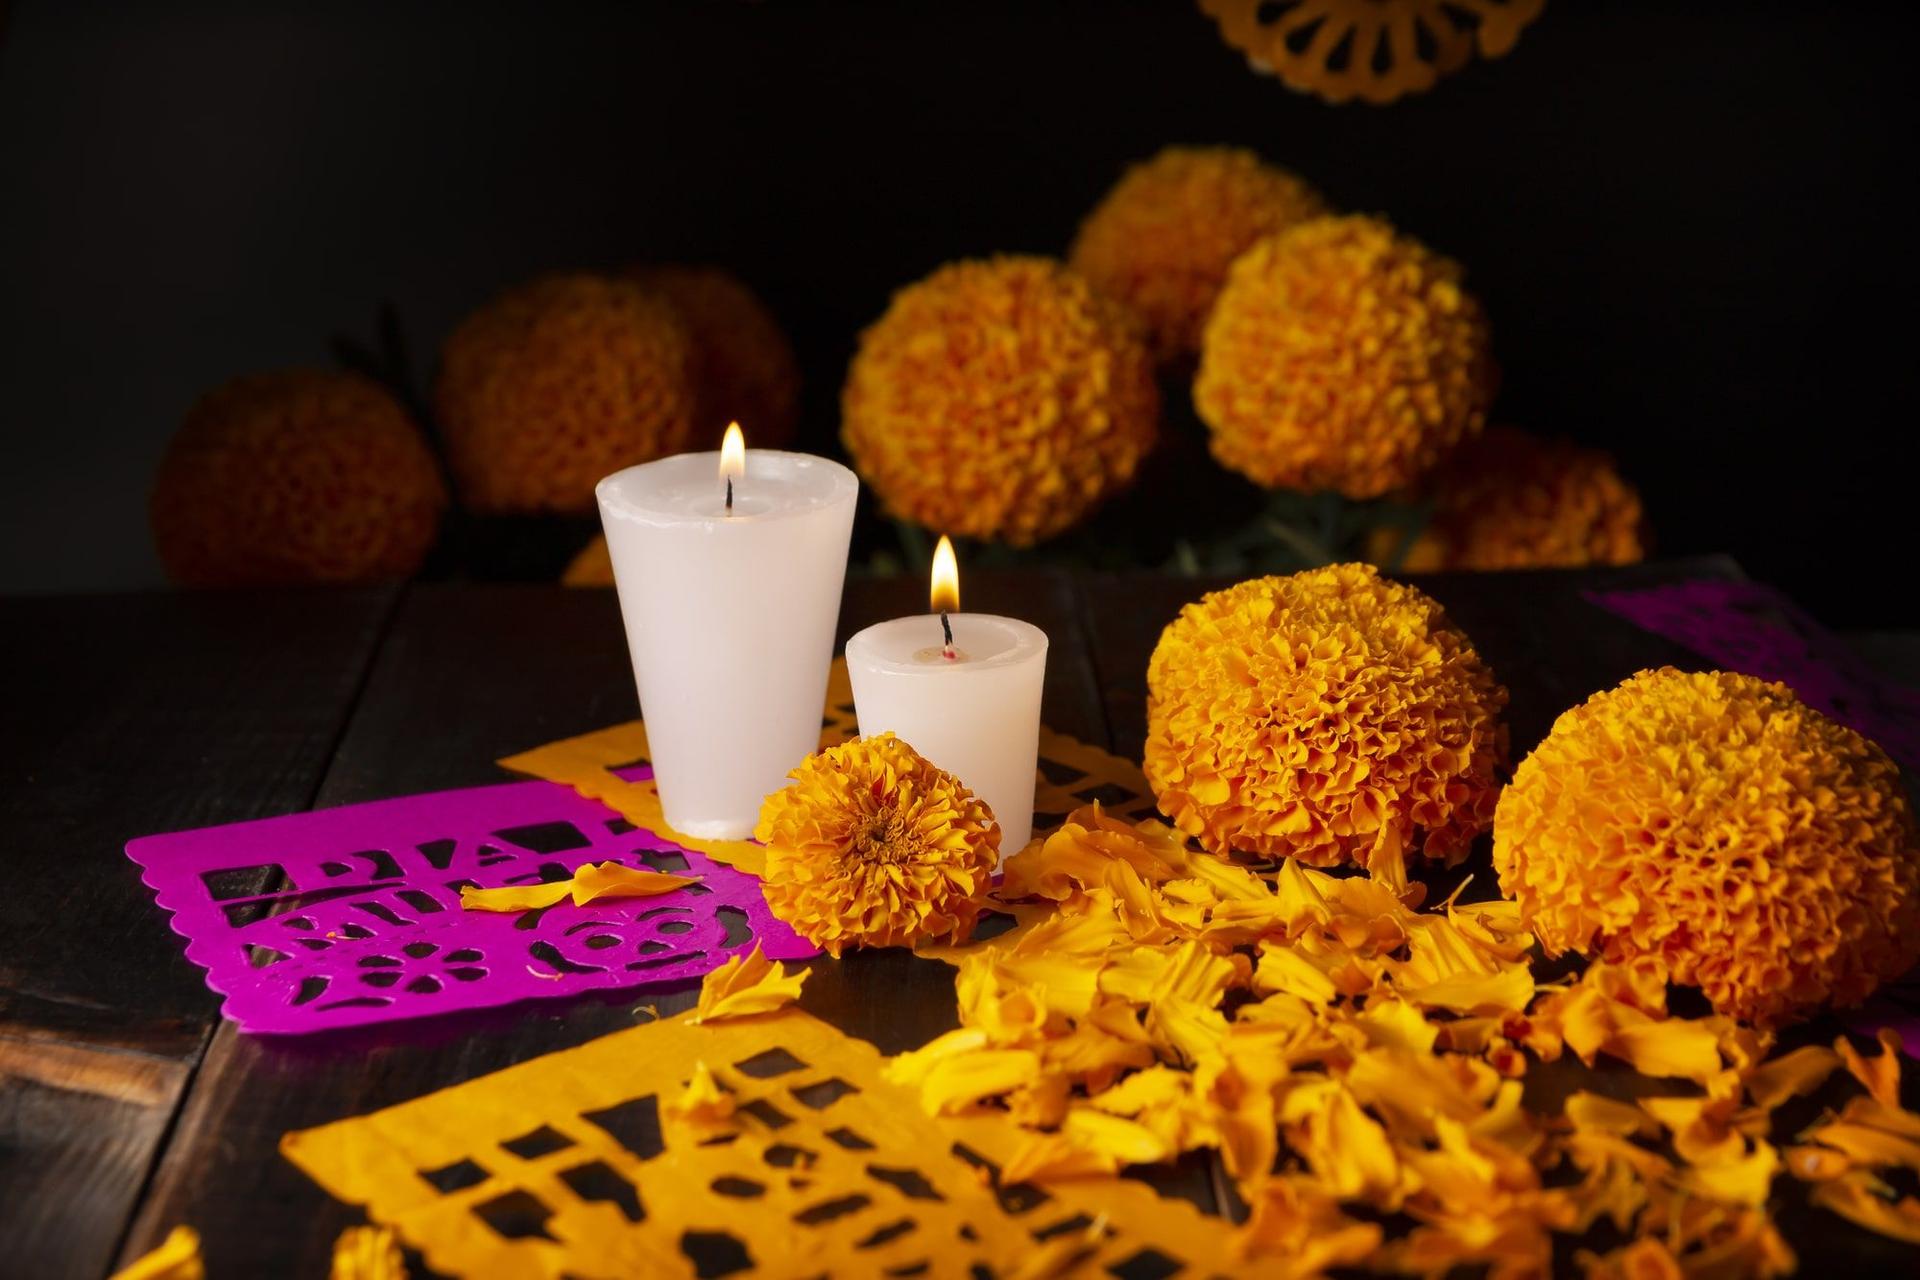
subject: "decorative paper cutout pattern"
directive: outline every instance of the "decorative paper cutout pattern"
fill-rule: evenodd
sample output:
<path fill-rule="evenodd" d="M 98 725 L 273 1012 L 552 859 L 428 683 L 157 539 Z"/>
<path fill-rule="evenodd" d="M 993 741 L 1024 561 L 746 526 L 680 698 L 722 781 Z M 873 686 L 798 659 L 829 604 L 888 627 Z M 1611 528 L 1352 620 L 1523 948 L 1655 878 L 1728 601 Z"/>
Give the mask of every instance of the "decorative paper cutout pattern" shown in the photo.
<path fill-rule="evenodd" d="M 1751 581 L 1691 580 L 1640 590 L 1584 593 L 1587 598 L 1639 627 L 1679 643 L 1726 669 L 1788 684 L 1810 706 L 1870 738 L 1907 769 L 1920 770 L 1920 694 L 1884 679 L 1838 638 L 1775 589 Z"/>
<path fill-rule="evenodd" d="M 440 1272 L 478 1276 L 720 1276 L 763 1269 L 769 1274 L 1008 1276 L 1046 1241 L 1106 1223 L 1088 1246 L 1087 1270 L 1125 1275 L 1215 1274 L 1233 1269 L 1220 1225 L 1185 1202 L 1163 1199 L 1143 1184 L 1102 1177 L 1046 1189 L 994 1186 L 994 1175 L 1026 1136 L 995 1116 L 935 1122 L 909 1093 L 882 1081 L 877 1051 L 796 1010 L 698 1027 L 679 1017 L 602 1038 L 366 1116 L 284 1136 L 281 1152 L 332 1194 L 392 1226 Z M 701 1063 L 734 1099 L 733 1131 L 715 1138 L 678 1120 L 676 1102 Z"/>
<path fill-rule="evenodd" d="M 505 769 L 573 787 L 583 796 L 604 803 L 639 828 L 663 834 L 685 848 L 758 876 L 764 870 L 763 848 L 751 840 L 713 840 L 679 834 L 667 825 L 650 769 L 635 770 L 649 762 L 650 749 L 643 722 L 636 720 L 551 743 L 497 761 Z M 830 670 L 820 747 L 834 746 L 856 736 L 851 684 L 844 659 L 836 659 Z"/>
<path fill-rule="evenodd" d="M 503 768 L 572 787 L 583 796 L 604 803 L 640 828 L 661 833 L 682 846 L 754 875 L 764 873 L 764 847 L 750 840 L 709 840 L 676 833 L 667 824 L 649 771 L 635 768 L 647 763 L 649 750 L 643 721 L 631 721 L 538 747 L 497 761 Z M 1039 777 L 1035 800 L 1035 831 L 1050 830 L 1075 809 L 1095 801 L 1132 821 L 1154 815 L 1156 805 L 1138 765 L 1042 726 L 1040 741 Z M 835 659 L 830 675 L 820 748 L 838 745 L 858 735 L 850 682 L 844 659 Z"/>
<path fill-rule="evenodd" d="M 530 782 L 442 792 L 134 840 L 127 849 L 213 989 L 226 996 L 223 1012 L 248 1032 L 297 1033 L 504 1004 L 521 999 L 698 977 L 759 941 L 770 958 L 799 959 L 817 952 L 769 913 L 756 881 L 639 828 L 562 787 Z M 632 868 L 700 876 L 702 881 L 662 896 L 611 899 L 512 914 L 461 910 L 460 890 L 565 880 L 582 864 L 612 861 Z M 275 872 L 266 893 L 251 892 L 263 868 Z"/>
<path fill-rule="evenodd" d="M 1378 105 L 1430 89 L 1439 78 L 1461 69 L 1476 53 L 1491 59 L 1509 53 L 1524 28 L 1540 15 L 1546 0 L 1200 0 L 1200 8 L 1216 21 L 1226 42 L 1244 53 L 1255 70 L 1276 75 L 1292 89 L 1314 94 L 1335 105 L 1357 97 Z"/>

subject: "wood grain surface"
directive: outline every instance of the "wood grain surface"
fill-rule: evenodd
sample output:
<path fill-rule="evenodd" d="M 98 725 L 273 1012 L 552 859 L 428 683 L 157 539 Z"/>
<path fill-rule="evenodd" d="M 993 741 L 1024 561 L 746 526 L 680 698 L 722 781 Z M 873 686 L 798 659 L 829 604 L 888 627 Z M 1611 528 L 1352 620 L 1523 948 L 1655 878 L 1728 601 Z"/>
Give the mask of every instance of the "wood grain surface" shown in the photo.
<path fill-rule="evenodd" d="M 331 1200 L 276 1154 L 281 1133 L 373 1110 L 690 1006 L 692 987 L 571 998 L 298 1039 L 244 1036 L 214 1017 L 215 1003 L 120 850 L 127 838 L 149 832 L 504 780 L 495 758 L 637 714 L 617 607 L 611 591 L 527 586 L 436 585 L 389 592 L 296 596 L 165 596 L 0 602 L 0 636 L 11 669 L 41 672 L 0 734 L 0 760 L 12 777 L 0 814 L 17 878 L 0 901 L 0 1225 L 8 1274 L 99 1277 L 185 1222 L 202 1232 L 210 1277 L 324 1275 L 333 1238 L 362 1214 Z M 1717 559 L 1597 571 L 1440 576 L 1420 581 L 1472 637 L 1508 689 L 1515 758 L 1539 739 L 1562 710 L 1646 665 L 1702 663 L 1585 602 L 1581 590 L 1739 573 Z M 967 608 L 1028 618 L 1051 636 L 1044 718 L 1051 727 L 1137 759 L 1144 736 L 1146 660 L 1164 624 L 1211 583 L 1153 575 L 1010 571 L 968 574 Z M 816 961 L 802 1006 L 889 1054 L 910 1048 L 955 1025 L 951 968 L 895 951 Z M 1854 1271 L 1900 1273 L 1911 1253 L 1789 1203 L 1781 1215 L 1808 1262 L 1841 1259 Z M 867 623 L 925 608 L 919 581 L 854 579 L 847 587 L 840 638 Z M 1232 1213 L 1231 1193 L 1208 1159 L 1157 1174 L 1162 1189 Z M 1630 1074 L 1538 1072 L 1529 1089 L 1631 1088 Z M 1483 848 L 1467 867 L 1492 888 Z"/>

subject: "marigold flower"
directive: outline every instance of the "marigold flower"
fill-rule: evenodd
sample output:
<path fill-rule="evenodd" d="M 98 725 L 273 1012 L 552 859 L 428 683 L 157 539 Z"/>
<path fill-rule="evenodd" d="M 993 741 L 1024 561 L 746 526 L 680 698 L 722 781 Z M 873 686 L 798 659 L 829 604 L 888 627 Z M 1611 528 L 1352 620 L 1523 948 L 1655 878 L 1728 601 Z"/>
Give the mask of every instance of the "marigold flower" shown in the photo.
<path fill-rule="evenodd" d="M 1639 494 L 1621 477 L 1609 455 L 1561 441 L 1542 439 L 1511 427 L 1493 426 L 1455 452 L 1422 486 L 1434 500 L 1430 520 L 1408 549 L 1401 566 L 1407 571 L 1482 570 L 1636 563 L 1643 558 L 1645 521 Z M 1370 549 L 1383 560 L 1397 549 L 1399 534 L 1382 529 Z"/>
<path fill-rule="evenodd" d="M 1217 461 L 1268 488 L 1331 490 L 1359 500 L 1410 486 L 1483 425 L 1495 382 L 1487 324 L 1478 302 L 1461 287 L 1462 269 L 1374 217 L 1318 218 L 1257 242 L 1234 262 L 1204 332 L 1193 402 L 1211 431 L 1211 450 Z"/>
<path fill-rule="evenodd" d="M 800 374 L 797 359 L 788 338 L 766 304 L 741 280 L 718 267 L 693 265 L 633 266 L 624 275 L 669 303 L 683 324 L 691 343 L 695 407 L 693 419 L 696 438 L 706 432 L 716 436 L 728 421 L 739 421 L 756 447 L 782 447 L 792 441 L 799 425 Z"/>
<path fill-rule="evenodd" d="M 1201 331 L 1233 260 L 1259 239 L 1326 212 L 1325 202 L 1313 187 L 1248 150 L 1229 147 L 1169 147 L 1129 169 L 1081 224 L 1069 254 L 1069 265 L 1110 296 L 1130 305 L 1145 323 L 1153 351 L 1161 362 L 1199 352 Z"/>
<path fill-rule="evenodd" d="M 1456 863 L 1492 816 L 1498 785 L 1493 772 L 1505 754 L 1504 690 L 1436 602 L 1414 588 L 1384 580 L 1369 566 L 1351 564 L 1245 582 L 1188 606 L 1165 630 L 1150 660 L 1145 772 L 1165 814 L 1208 849 L 1291 856 L 1311 865 L 1396 863 L 1405 849 Z"/>
<path fill-rule="evenodd" d="M 985 802 L 889 732 L 843 744 L 812 755 L 790 774 L 793 784 L 767 797 L 755 833 L 767 846 L 764 886 L 769 907 L 800 934 L 837 957 L 846 946 L 906 946 L 925 938 L 963 938 L 970 933 L 997 865 L 1000 830 Z"/>
<path fill-rule="evenodd" d="M 612 471 L 684 450 L 693 441 L 695 390 L 692 342 L 673 305 L 631 281 L 577 273 L 543 277 L 504 293 L 468 317 L 445 342 L 436 393 L 436 407 L 456 481 L 465 505 L 481 513 L 586 513 L 594 509 L 593 485 Z"/>
<path fill-rule="evenodd" d="M 1130 483 L 1156 438 L 1159 403 L 1152 365 L 1133 316 L 1050 258 L 1005 256 L 951 264 L 896 294 L 884 316 L 863 334 L 843 392 L 843 440 L 858 469 L 893 515 L 958 535 L 1029 545 L 1064 532 Z"/>
<path fill-rule="evenodd" d="M 418 569 L 434 542 L 448 498 L 432 453 L 398 401 L 376 383 L 355 374 L 309 370 L 285 370 L 237 378 L 196 402 L 170 442 L 157 474 L 150 512 L 157 551 L 170 577 L 181 585 L 226 587 L 373 581 L 404 577 Z"/>
<path fill-rule="evenodd" d="M 1496 813 L 1494 860 L 1502 882 L 1551 954 L 1570 950 L 1647 965 L 1659 978 L 1700 987 L 1720 1011 L 1766 1024 L 1831 1002 L 1854 1005 L 1920 957 L 1920 840 L 1896 768 L 1877 746 L 1803 705 L 1785 686 L 1731 673 L 1686 674 L 1669 668 L 1645 672 L 1567 712 L 1518 770 Z"/>

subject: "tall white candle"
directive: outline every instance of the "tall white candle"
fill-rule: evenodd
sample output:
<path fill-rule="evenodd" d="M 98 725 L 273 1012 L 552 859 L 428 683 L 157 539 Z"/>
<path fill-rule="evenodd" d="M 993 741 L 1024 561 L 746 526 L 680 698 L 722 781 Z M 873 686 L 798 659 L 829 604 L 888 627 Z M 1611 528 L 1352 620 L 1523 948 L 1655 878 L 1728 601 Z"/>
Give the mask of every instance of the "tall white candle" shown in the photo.
<path fill-rule="evenodd" d="M 1001 859 L 1021 851 L 1031 836 L 1037 766 L 1041 698 L 1048 641 L 1045 632 L 1025 622 L 995 615 L 947 612 L 953 640 L 948 652 L 940 612 L 882 622 L 858 633 L 847 642 L 846 653 L 860 731 L 864 736 L 891 731 L 987 802 L 1001 828 Z M 956 582 L 952 609 L 958 606 Z"/>
<path fill-rule="evenodd" d="M 832 461 L 797 453 L 746 449 L 729 508 L 719 452 L 680 455 L 626 469 L 600 481 L 597 491 L 664 816 L 674 829 L 694 837 L 736 839 L 750 837 L 764 797 L 785 784 L 786 774 L 817 747 L 858 486 L 854 473 Z"/>

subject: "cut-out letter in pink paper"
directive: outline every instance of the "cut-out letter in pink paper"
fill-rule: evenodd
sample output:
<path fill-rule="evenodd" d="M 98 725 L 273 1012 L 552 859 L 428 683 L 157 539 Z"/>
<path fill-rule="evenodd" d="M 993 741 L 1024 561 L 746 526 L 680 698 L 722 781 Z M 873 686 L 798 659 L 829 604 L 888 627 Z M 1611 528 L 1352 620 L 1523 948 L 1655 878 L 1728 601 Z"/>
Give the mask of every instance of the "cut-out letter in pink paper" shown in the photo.
<path fill-rule="evenodd" d="M 756 878 L 668 842 L 563 786 L 537 781 L 434 793 L 138 839 L 126 847 L 212 988 L 226 997 L 223 1012 L 248 1032 L 298 1033 L 505 1004 L 523 999 L 695 979 L 759 942 L 772 959 L 798 959 L 817 952 L 769 913 Z M 582 863 L 608 862 L 700 877 L 699 882 L 660 896 L 612 899 L 509 914 L 460 910 L 460 890 L 565 880 Z"/>

